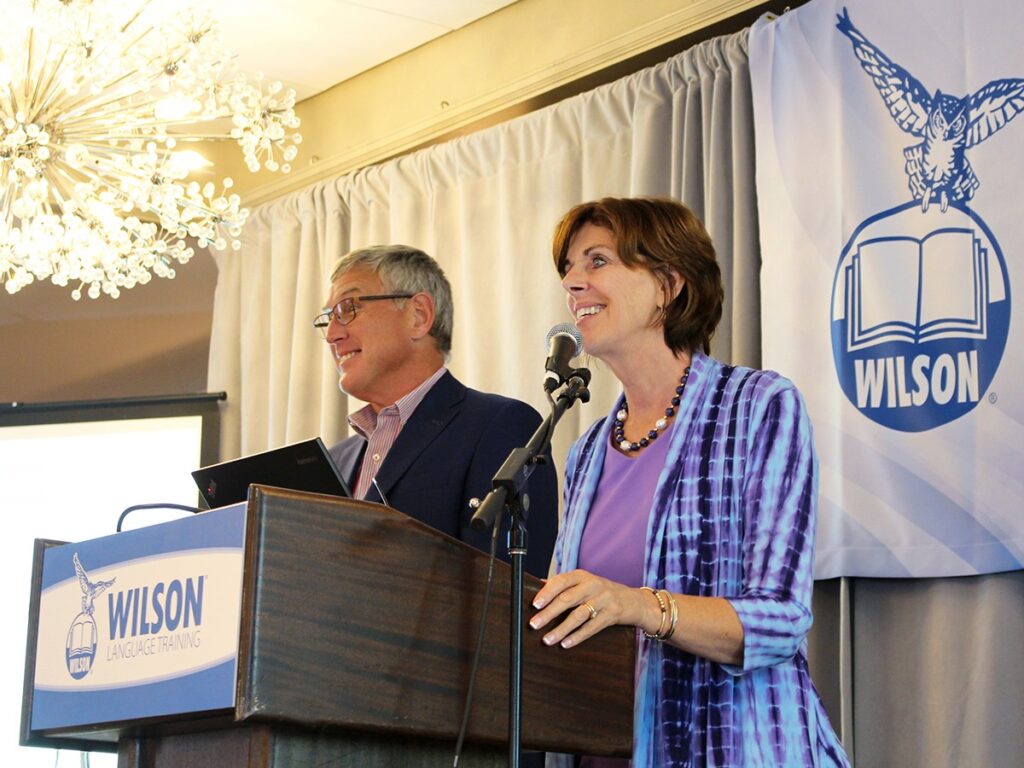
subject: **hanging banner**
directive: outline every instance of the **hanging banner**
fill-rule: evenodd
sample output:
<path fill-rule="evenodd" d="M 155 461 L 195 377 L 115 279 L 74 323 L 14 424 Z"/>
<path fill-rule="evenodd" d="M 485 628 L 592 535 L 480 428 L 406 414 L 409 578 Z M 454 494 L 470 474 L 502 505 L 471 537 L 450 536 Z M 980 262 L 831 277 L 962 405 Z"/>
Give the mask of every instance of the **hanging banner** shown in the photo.
<path fill-rule="evenodd" d="M 754 104 L 762 266 L 763 363 L 790 376 L 804 394 L 813 421 L 821 475 L 815 576 L 928 577 L 973 574 L 1020 569 L 1024 559 L 1024 334 L 1014 313 L 1015 291 L 1024 285 L 1024 119 L 1016 119 L 1024 108 L 1024 3 L 1008 0 L 814 1 L 775 20 L 762 19 L 750 33 L 750 62 Z"/>

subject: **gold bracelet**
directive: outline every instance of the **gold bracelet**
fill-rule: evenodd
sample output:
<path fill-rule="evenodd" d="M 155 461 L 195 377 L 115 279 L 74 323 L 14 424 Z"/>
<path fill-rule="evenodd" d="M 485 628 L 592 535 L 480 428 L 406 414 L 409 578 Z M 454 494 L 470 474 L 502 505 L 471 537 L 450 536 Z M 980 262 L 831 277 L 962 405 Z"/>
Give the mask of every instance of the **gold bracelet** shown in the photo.
<path fill-rule="evenodd" d="M 659 591 L 648 586 L 644 586 L 640 589 L 650 592 L 658 601 L 661 612 L 661 619 L 658 628 L 655 633 L 649 633 L 641 627 L 642 634 L 648 639 L 655 639 L 659 640 L 663 639 L 663 635 L 668 617 L 668 606 Z"/>
<path fill-rule="evenodd" d="M 675 631 L 678 619 L 678 607 L 677 602 L 673 594 L 667 590 L 659 590 L 664 593 L 670 608 L 670 620 L 668 630 L 663 636 L 659 638 L 663 641 L 668 641 L 673 635 Z"/>

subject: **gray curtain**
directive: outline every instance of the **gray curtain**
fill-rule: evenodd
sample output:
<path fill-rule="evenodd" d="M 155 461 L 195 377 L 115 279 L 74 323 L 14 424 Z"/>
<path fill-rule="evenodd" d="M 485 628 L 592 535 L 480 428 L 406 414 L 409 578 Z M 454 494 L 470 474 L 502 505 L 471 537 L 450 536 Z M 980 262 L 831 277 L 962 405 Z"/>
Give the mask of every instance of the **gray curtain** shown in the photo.
<path fill-rule="evenodd" d="M 836 726 L 846 723 L 844 742 L 859 768 L 899 766 L 946 768 L 984 766 L 1012 768 L 1024 764 L 1024 651 L 1020 648 L 1024 629 L 1024 571 L 979 576 L 937 579 L 846 578 L 817 582 L 815 594 L 815 625 L 810 638 L 809 654 L 814 677 Z"/>

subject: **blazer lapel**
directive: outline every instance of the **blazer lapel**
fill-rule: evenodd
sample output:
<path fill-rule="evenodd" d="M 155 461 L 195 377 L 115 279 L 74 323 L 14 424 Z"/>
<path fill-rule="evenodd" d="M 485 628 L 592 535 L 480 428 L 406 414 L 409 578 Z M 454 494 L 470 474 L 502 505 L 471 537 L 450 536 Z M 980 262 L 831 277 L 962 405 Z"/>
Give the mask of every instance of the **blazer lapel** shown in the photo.
<path fill-rule="evenodd" d="M 446 372 L 429 391 L 403 427 L 376 477 L 377 484 L 386 498 L 397 482 L 458 413 L 458 407 L 465 397 L 466 388 L 453 377 L 450 372 Z M 367 499 L 381 497 L 372 485 L 367 494 Z"/>

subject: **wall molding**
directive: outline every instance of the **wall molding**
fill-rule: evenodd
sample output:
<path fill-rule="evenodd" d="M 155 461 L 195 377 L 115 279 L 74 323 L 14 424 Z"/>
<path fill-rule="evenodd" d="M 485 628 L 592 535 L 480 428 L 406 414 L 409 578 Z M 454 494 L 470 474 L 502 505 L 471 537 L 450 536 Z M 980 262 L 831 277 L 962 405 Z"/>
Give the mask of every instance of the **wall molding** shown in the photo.
<path fill-rule="evenodd" d="M 404 153 L 490 117 L 504 110 L 610 66 L 762 4 L 763 0 L 698 0 L 693 3 L 610 38 L 598 45 L 507 81 L 500 86 L 476 98 L 453 106 L 440 115 L 432 115 L 403 124 L 393 131 L 354 145 L 344 151 L 320 160 L 270 182 L 255 186 L 243 193 L 244 204 L 249 207 L 259 205 L 322 180 L 330 179 Z"/>

